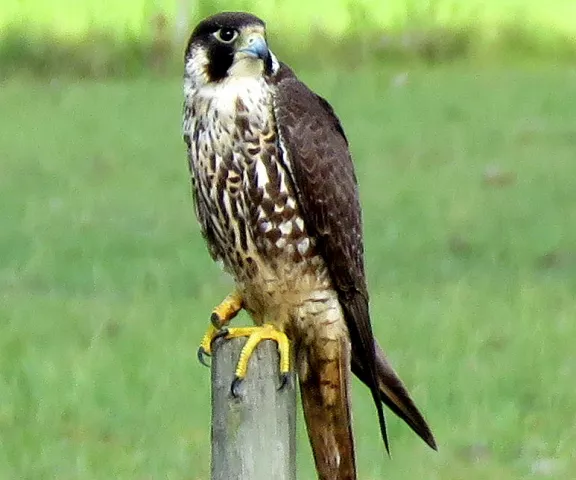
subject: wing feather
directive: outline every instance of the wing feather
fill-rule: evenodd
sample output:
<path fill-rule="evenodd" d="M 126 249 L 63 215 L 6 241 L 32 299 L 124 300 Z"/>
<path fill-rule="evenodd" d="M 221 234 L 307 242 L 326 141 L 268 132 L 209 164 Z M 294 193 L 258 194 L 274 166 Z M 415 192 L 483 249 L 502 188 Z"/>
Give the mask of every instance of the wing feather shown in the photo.
<path fill-rule="evenodd" d="M 354 355 L 364 365 L 365 381 L 371 391 L 377 408 L 383 440 L 388 450 L 386 428 L 377 379 L 374 339 L 369 315 L 367 291 L 363 258 L 362 221 L 356 177 L 346 138 L 340 123 L 327 101 L 315 94 L 299 81 L 287 66 L 282 65 L 275 78 L 275 92 L 274 96 L 276 120 L 279 127 L 281 139 L 288 152 L 286 168 L 292 173 L 294 185 L 309 233 L 316 238 L 317 246 L 329 269 L 334 286 L 338 293 L 349 331 Z"/>
<path fill-rule="evenodd" d="M 356 178 L 347 140 L 340 122 L 329 103 L 307 88 L 286 65 L 282 64 L 275 77 L 275 112 L 281 138 L 288 152 L 285 166 L 292 176 L 293 182 L 309 233 L 317 239 L 317 246 L 327 265 L 335 288 L 338 293 L 349 331 L 352 349 L 352 370 L 369 388 L 376 405 L 382 437 L 387 450 L 389 449 L 382 401 L 398 415 L 432 448 L 436 448 L 435 440 L 427 424 L 410 397 L 402 382 L 391 367 L 382 351 L 375 341 L 370 320 L 368 295 L 365 276 L 361 210 Z"/>

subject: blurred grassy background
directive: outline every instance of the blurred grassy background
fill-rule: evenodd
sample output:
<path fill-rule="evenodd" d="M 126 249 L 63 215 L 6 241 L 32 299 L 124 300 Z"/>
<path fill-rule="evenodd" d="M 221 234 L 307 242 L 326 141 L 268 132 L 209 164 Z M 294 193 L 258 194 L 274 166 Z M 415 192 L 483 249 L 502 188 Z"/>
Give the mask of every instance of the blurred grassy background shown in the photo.
<path fill-rule="evenodd" d="M 296 68 L 300 76 L 333 104 L 350 139 L 358 173 L 365 216 L 368 271 L 375 331 L 435 431 L 441 451 L 432 453 L 403 425 L 389 414 L 393 459 L 385 457 L 368 392 L 354 383 L 354 415 L 361 480 L 385 478 L 462 480 L 546 478 L 564 480 L 575 477 L 576 357 L 573 342 L 576 337 L 576 162 L 576 136 L 573 1 L 447 2 L 262 2 L 225 2 L 226 9 L 252 7 L 270 23 L 273 49 Z M 0 291 L 0 478 L 57 479 L 201 479 L 209 476 L 209 374 L 197 362 L 194 354 L 212 308 L 231 286 L 208 257 L 193 216 L 185 155 L 180 133 L 182 39 L 200 16 L 220 8 L 218 2 L 198 5 L 161 2 L 52 2 L 4 0 L 0 12 Z M 300 421 L 299 478 L 314 478 L 310 452 Z"/>
<path fill-rule="evenodd" d="M 229 0 L 225 1 L 133 0 L 118 2 L 95 0 L 74 1 L 70 0 L 3 0 L 0 16 L 0 75 L 6 76 L 17 71 L 39 74 L 65 73 L 86 76 L 139 73 L 148 68 L 160 70 L 179 64 L 186 35 L 197 20 L 217 11 L 226 10 L 247 10 L 258 14 L 267 20 L 277 53 L 283 58 L 308 65 L 339 64 L 345 59 L 355 64 L 369 60 L 441 62 L 465 58 L 482 59 L 530 57 L 576 60 L 576 2 L 569 0 L 491 0 L 393 0 L 387 1 L 365 0 Z M 303 50 L 308 54 L 303 58 L 300 54 Z"/>

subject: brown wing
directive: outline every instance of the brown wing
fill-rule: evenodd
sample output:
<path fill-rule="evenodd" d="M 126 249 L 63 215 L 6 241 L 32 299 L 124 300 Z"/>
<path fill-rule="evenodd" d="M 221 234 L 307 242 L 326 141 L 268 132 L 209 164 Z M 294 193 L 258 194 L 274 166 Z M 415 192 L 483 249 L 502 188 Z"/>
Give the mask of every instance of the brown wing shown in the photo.
<path fill-rule="evenodd" d="M 287 66 L 282 65 L 275 79 L 275 113 L 284 145 L 288 151 L 290 164 L 285 165 L 291 172 L 300 203 L 310 227 L 321 245 L 326 259 L 330 259 L 332 278 L 340 291 L 358 293 L 368 298 L 364 271 L 361 214 L 356 178 L 346 138 L 340 123 L 328 102 L 315 94 L 299 81 Z"/>
<path fill-rule="evenodd" d="M 375 345 L 369 315 L 363 256 L 362 226 L 360 205 L 356 178 L 346 138 L 339 121 L 329 104 L 299 81 L 288 67 L 283 64 L 275 77 L 275 113 L 283 144 L 288 153 L 287 169 L 291 172 L 295 188 L 309 233 L 316 239 L 318 248 L 328 266 L 334 286 L 338 293 L 350 334 L 353 356 L 359 359 L 364 368 L 366 383 L 370 389 L 376 405 L 383 439 L 388 450 L 385 421 L 379 392 L 375 362 Z"/>
<path fill-rule="evenodd" d="M 426 422 L 414 404 L 403 384 L 390 365 L 374 338 L 370 320 L 366 282 L 365 278 L 361 212 L 356 178 L 347 140 L 339 121 L 329 103 L 315 94 L 299 81 L 288 67 L 282 64 L 274 80 L 276 115 L 283 143 L 288 152 L 289 161 L 285 166 L 291 172 L 294 185 L 309 233 L 317 239 L 317 245 L 328 266 L 332 280 L 339 296 L 349 330 L 352 347 L 352 370 L 370 389 L 377 409 L 382 437 L 388 451 L 388 442 L 381 400 L 401 418 L 432 448 L 436 448 L 435 440 Z"/>

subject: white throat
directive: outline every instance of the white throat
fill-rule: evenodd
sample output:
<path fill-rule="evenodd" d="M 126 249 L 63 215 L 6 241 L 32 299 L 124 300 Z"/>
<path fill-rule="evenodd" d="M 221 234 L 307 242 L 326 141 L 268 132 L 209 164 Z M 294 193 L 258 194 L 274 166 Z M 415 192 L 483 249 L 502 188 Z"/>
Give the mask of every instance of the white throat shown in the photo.
<path fill-rule="evenodd" d="M 202 104 L 209 103 L 211 109 L 215 109 L 219 115 L 235 116 L 238 100 L 242 102 L 250 112 L 256 104 L 267 103 L 266 98 L 269 94 L 269 87 L 263 77 L 246 77 L 230 77 L 220 82 L 205 85 L 188 92 L 185 91 L 186 97 L 186 102 L 189 104 L 198 103 Z"/>

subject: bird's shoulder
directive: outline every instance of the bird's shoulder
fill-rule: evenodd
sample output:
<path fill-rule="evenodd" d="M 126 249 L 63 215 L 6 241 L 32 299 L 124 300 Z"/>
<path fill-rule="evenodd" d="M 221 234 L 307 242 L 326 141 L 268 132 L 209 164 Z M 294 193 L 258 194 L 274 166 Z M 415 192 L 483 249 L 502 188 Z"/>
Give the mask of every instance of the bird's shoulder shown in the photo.
<path fill-rule="evenodd" d="M 300 126 L 311 123 L 318 127 L 328 128 L 332 128 L 344 142 L 347 149 L 348 145 L 348 141 L 341 123 L 333 108 L 327 100 L 310 89 L 305 83 L 300 80 L 292 69 L 285 63 L 279 61 L 279 67 L 271 82 L 274 92 L 276 102 L 287 120 L 297 121 Z"/>

